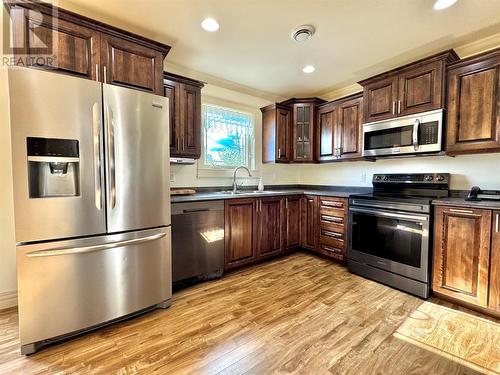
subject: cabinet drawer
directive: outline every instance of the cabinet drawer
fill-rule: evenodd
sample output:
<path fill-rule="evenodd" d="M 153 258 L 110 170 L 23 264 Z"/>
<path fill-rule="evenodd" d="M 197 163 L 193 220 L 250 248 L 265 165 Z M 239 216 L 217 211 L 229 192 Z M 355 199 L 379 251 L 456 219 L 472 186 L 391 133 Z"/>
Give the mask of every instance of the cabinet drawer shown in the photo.
<path fill-rule="evenodd" d="M 320 223 L 323 224 L 328 224 L 345 225 L 346 221 L 346 217 L 345 212 L 336 210 L 321 210 L 320 213 Z"/>
<path fill-rule="evenodd" d="M 346 210 L 347 208 L 347 199 L 343 198 L 327 197 L 320 197 L 320 209 L 329 209 Z"/>
<path fill-rule="evenodd" d="M 344 251 L 343 249 L 332 246 L 325 244 L 320 244 L 319 248 L 319 252 L 323 254 L 338 260 L 344 260 Z"/>
<path fill-rule="evenodd" d="M 345 234 L 340 232 L 335 231 L 328 228 L 322 227 L 320 229 L 320 243 L 343 249 L 345 248 Z"/>

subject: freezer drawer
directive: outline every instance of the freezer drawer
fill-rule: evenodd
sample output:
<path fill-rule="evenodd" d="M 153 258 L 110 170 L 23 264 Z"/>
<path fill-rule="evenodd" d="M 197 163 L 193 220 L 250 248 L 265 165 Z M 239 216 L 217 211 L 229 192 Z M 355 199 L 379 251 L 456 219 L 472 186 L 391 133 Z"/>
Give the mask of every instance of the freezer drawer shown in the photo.
<path fill-rule="evenodd" d="M 20 339 L 23 353 L 28 353 L 37 349 L 46 340 L 83 330 L 167 301 L 171 299 L 171 233 L 170 226 L 158 229 L 65 241 L 60 241 L 33 245 L 17 246 Z"/>

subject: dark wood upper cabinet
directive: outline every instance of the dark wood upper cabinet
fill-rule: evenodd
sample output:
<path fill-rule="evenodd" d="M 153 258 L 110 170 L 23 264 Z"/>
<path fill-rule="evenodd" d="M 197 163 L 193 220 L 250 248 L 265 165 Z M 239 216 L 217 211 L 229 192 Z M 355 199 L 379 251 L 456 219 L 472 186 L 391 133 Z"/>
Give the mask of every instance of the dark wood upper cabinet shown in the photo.
<path fill-rule="evenodd" d="M 289 197 L 285 197 L 285 223 L 284 227 L 285 233 L 284 237 L 285 239 L 285 250 L 292 250 L 300 246 L 301 218 L 301 196 L 291 196 Z"/>
<path fill-rule="evenodd" d="M 165 73 L 163 83 L 164 91 L 164 95 L 169 98 L 170 114 L 170 155 L 173 157 L 182 157 L 198 159 L 201 155 L 201 90 L 205 83 L 170 73 Z"/>
<path fill-rule="evenodd" d="M 261 108 L 262 116 L 262 163 L 272 163 L 276 161 L 276 105 L 274 104 L 266 107 Z"/>
<path fill-rule="evenodd" d="M 492 215 L 490 210 L 484 210 L 455 207 L 435 207 L 434 253 L 433 274 L 432 288 L 435 292 L 465 302 L 482 307 L 488 307 L 489 276 L 491 223 Z"/>
<path fill-rule="evenodd" d="M 101 34 L 101 61 L 103 68 L 104 82 L 111 84 L 134 88 L 159 95 L 163 95 L 163 55 L 161 52 L 109 35 Z"/>
<path fill-rule="evenodd" d="M 338 128 L 337 124 L 338 122 L 338 105 L 335 103 L 329 103 L 318 108 L 317 117 L 317 136 L 316 159 L 319 161 L 326 161 L 335 160 L 336 156 L 336 141 L 337 137 L 336 132 Z"/>
<path fill-rule="evenodd" d="M 496 50 L 463 60 L 451 66 L 448 72 L 447 81 L 448 86 L 446 148 L 446 152 L 450 154 L 456 154 L 500 151 L 500 48 Z"/>
<path fill-rule="evenodd" d="M 63 20 L 56 20 L 49 15 L 38 13 L 33 10 L 15 6 L 10 12 L 13 29 L 13 43 L 16 47 L 16 53 L 22 60 L 24 55 L 28 66 L 76 76 L 94 80 L 98 80 L 98 72 L 100 68 L 100 32 Z M 45 58 L 39 58 L 41 53 L 53 55 Z M 42 48 L 41 45 L 47 46 Z"/>
<path fill-rule="evenodd" d="M 316 158 L 319 162 L 332 161 L 337 161 L 351 159 L 362 159 L 363 98 L 361 94 L 356 94 L 325 104 L 319 107 L 317 113 L 317 125 Z"/>
<path fill-rule="evenodd" d="M 286 163 L 291 161 L 291 133 L 290 129 L 292 122 L 291 123 L 292 116 L 292 112 L 290 108 L 278 106 L 276 112 L 276 162 L 284 162 Z"/>
<path fill-rule="evenodd" d="M 381 79 L 371 83 L 364 85 L 364 92 L 365 112 L 366 121 L 370 122 L 382 120 L 394 117 L 396 116 L 396 104 L 398 92 L 398 80 L 397 76 L 392 76 L 387 78 Z"/>
<path fill-rule="evenodd" d="M 362 157 L 362 145 L 363 109 L 363 98 L 361 96 L 341 102 L 338 108 L 339 116 L 337 135 L 338 154 L 341 159 L 357 159 Z"/>
<path fill-rule="evenodd" d="M 500 313 L 500 211 L 496 210 L 498 211 L 493 211 L 492 236 L 491 251 L 489 289 L 489 297 L 488 308 Z"/>
<path fill-rule="evenodd" d="M 283 201 L 282 197 L 279 196 L 275 197 L 270 197 L 262 198 L 257 200 L 258 231 L 257 246 L 257 253 L 260 258 L 278 254 L 283 251 Z"/>
<path fill-rule="evenodd" d="M 19 65 L 25 65 L 32 67 L 123 86 L 163 95 L 163 60 L 171 48 L 167 45 L 145 38 L 40 1 L 14 1 L 7 4 L 11 15 L 15 48 L 14 53 Z"/>
<path fill-rule="evenodd" d="M 249 199 L 234 199 L 225 201 L 225 269 L 229 269 L 253 262 L 256 258 L 257 254 L 257 201 L 251 198 Z"/>
<path fill-rule="evenodd" d="M 445 79 L 445 69 L 447 65 L 460 59 L 452 49 L 378 75 L 359 82 L 363 86 L 364 98 L 364 122 L 373 122 L 442 108 L 444 107 Z"/>

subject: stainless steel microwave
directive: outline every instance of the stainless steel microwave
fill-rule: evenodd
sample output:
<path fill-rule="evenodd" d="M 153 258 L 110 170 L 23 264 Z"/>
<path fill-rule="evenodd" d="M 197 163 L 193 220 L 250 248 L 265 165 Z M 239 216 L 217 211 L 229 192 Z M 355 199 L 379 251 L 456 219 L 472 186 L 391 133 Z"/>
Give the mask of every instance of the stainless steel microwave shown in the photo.
<path fill-rule="evenodd" d="M 381 156 L 425 153 L 438 152 L 442 151 L 443 109 L 401 117 L 395 119 L 385 120 L 364 124 L 363 129 L 363 156 Z"/>

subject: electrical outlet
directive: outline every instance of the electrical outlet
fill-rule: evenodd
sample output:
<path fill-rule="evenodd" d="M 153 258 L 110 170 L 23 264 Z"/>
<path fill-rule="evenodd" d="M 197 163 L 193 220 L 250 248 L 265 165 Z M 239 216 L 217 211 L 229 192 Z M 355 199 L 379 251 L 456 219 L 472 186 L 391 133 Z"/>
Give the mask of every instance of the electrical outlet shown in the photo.
<path fill-rule="evenodd" d="M 170 171 L 170 182 L 175 182 L 175 175 L 173 171 L 171 169 Z"/>
<path fill-rule="evenodd" d="M 360 183 L 361 182 L 366 182 L 366 177 L 367 177 L 365 172 L 361 173 Z"/>

